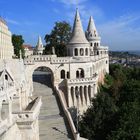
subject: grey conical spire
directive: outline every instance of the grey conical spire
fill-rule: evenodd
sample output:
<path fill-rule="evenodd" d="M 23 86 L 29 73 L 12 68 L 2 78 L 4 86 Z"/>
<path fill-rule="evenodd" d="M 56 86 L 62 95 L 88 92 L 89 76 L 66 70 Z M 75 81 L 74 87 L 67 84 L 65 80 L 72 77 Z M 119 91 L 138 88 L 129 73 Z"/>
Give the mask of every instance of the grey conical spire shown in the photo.
<path fill-rule="evenodd" d="M 87 29 L 87 33 L 91 35 L 93 37 L 97 37 L 98 35 L 98 34 L 94 21 L 92 15 L 89 20 L 88 28 Z"/>
<path fill-rule="evenodd" d="M 37 45 L 37 49 L 42 48 L 43 48 L 43 44 L 40 36 L 39 35 Z"/>
<path fill-rule="evenodd" d="M 85 44 L 89 43 L 86 38 L 85 35 L 85 33 L 84 33 L 81 21 L 80 16 L 77 8 L 76 12 L 75 19 L 74 23 L 73 28 L 72 36 L 70 41 L 69 44 L 76 44 L 76 43 L 80 44 L 84 44 L 87 43 Z"/>
<path fill-rule="evenodd" d="M 39 54 L 37 55 L 43 54 L 43 50 L 44 50 L 43 44 L 40 36 L 39 35 L 37 45 L 35 50 L 35 54 Z"/>

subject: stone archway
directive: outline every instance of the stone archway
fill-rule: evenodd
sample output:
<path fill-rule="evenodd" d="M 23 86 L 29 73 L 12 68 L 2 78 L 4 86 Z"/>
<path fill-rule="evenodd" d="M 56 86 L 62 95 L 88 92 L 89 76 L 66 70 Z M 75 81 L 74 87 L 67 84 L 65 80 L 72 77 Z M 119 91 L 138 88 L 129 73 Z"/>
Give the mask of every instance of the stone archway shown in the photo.
<path fill-rule="evenodd" d="M 47 87 L 53 88 L 54 85 L 53 84 L 54 78 L 52 70 L 48 67 L 46 67 L 42 66 L 44 67 L 39 67 L 35 69 L 32 75 L 32 81 L 35 82 L 46 85 L 46 87 L 49 86 Z"/>
<path fill-rule="evenodd" d="M 30 89 L 30 93 L 34 92 L 33 91 L 33 74 L 36 69 L 42 67 L 48 68 L 51 72 L 52 74 L 52 81 L 51 81 L 53 86 L 56 86 L 54 85 L 56 77 L 55 74 L 55 66 L 48 63 L 44 63 L 40 62 L 38 63 L 33 64 L 35 65 L 27 65 L 26 68 L 25 72 L 26 74 L 27 79 Z M 32 96 L 32 95 L 33 94 L 29 95 Z"/>

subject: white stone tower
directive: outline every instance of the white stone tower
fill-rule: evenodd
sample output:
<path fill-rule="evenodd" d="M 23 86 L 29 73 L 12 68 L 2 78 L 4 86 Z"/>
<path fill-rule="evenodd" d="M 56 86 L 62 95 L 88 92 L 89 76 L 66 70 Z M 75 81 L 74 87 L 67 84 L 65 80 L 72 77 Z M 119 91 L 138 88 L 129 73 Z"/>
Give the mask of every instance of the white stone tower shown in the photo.
<path fill-rule="evenodd" d="M 91 56 L 92 55 L 97 55 L 97 50 L 100 45 L 100 41 L 101 39 L 99 35 L 98 34 L 94 21 L 92 17 L 92 15 L 89 20 L 88 29 L 87 27 L 86 35 L 87 39 L 90 43 Z"/>
<path fill-rule="evenodd" d="M 77 57 L 85 57 L 90 55 L 89 51 L 91 50 L 89 50 L 90 46 L 89 43 L 86 38 L 83 29 L 80 17 L 78 10 L 77 8 L 76 12 L 75 19 L 74 23 L 73 28 L 72 36 L 67 46 L 68 51 L 68 55 L 70 56 Z"/>
<path fill-rule="evenodd" d="M 35 54 L 38 55 L 42 55 L 43 53 L 44 48 L 43 45 L 42 41 L 40 36 L 39 35 L 37 45 L 35 49 Z"/>

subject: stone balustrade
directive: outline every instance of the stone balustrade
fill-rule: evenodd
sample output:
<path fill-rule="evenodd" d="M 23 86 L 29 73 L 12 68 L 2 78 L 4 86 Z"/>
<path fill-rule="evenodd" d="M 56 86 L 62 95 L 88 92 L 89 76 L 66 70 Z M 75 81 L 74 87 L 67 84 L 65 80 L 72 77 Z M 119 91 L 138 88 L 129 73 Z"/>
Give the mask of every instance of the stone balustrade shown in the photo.
<path fill-rule="evenodd" d="M 31 101 L 25 110 L 26 111 L 17 112 L 13 112 L 13 114 L 17 120 L 18 123 L 24 122 L 23 123 L 27 121 L 31 121 L 36 120 L 39 114 L 41 105 L 42 104 L 41 101 L 41 97 L 38 97 L 36 98 L 32 101 Z"/>
<path fill-rule="evenodd" d="M 93 77 L 85 78 L 69 79 L 66 79 L 67 85 L 71 85 L 80 84 L 84 84 L 82 85 L 86 84 L 93 83 L 97 81 L 97 75 L 96 73 Z"/>
<path fill-rule="evenodd" d="M 71 63 L 78 63 L 82 62 L 82 63 L 84 62 L 97 61 L 105 58 L 108 57 L 108 53 L 104 53 L 104 54 L 97 55 L 84 58 L 83 57 L 79 58 L 81 57 L 76 58 L 78 57 L 57 57 L 54 55 L 33 55 L 28 57 L 24 59 L 24 64 L 27 65 L 33 65 L 37 62 L 50 62 L 52 64 L 58 64 L 62 63 L 66 64 Z"/>

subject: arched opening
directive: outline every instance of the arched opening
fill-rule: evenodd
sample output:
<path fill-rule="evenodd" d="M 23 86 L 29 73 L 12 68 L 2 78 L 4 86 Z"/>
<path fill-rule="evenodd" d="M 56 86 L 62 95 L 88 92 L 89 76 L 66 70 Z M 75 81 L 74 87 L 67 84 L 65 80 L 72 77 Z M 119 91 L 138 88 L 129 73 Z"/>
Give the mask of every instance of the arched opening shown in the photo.
<path fill-rule="evenodd" d="M 77 102 L 78 104 L 79 96 L 78 93 L 79 95 L 78 91 L 79 93 L 78 88 L 76 85 L 75 90 L 76 102 L 76 104 Z M 77 104 L 76 105 L 77 107 Z"/>
<path fill-rule="evenodd" d="M 88 92 L 89 100 L 91 103 L 91 86 L 89 84 L 88 88 Z"/>
<path fill-rule="evenodd" d="M 65 70 L 61 70 L 61 74 L 60 75 L 61 79 L 65 79 Z"/>
<path fill-rule="evenodd" d="M 39 67 L 34 70 L 33 74 L 32 78 L 33 76 L 33 92 L 34 90 L 33 94 L 34 93 L 38 92 L 39 89 L 40 91 L 44 89 L 40 89 L 42 88 L 40 87 L 48 89 L 46 88 L 48 87 L 49 88 L 53 88 L 53 82 L 54 78 L 53 80 L 53 74 L 51 69 L 47 67 L 41 66 L 43 67 Z"/>
<path fill-rule="evenodd" d="M 88 48 L 86 48 L 85 51 L 85 55 L 88 55 Z"/>
<path fill-rule="evenodd" d="M 5 80 L 8 80 L 8 76 L 9 75 L 5 74 Z"/>
<path fill-rule="evenodd" d="M 74 51 L 75 52 L 75 56 L 78 56 L 78 49 L 76 47 Z"/>
<path fill-rule="evenodd" d="M 80 68 L 76 71 L 76 78 L 84 78 L 85 76 L 84 69 Z"/>
<path fill-rule="evenodd" d="M 77 69 L 76 74 L 76 78 L 79 78 L 79 71 Z"/>
<path fill-rule="evenodd" d="M 87 104 L 87 88 L 88 87 L 84 86 L 84 96 L 86 104 Z"/>
<path fill-rule="evenodd" d="M 83 92 L 82 88 L 84 87 L 80 86 L 80 93 L 81 103 L 83 106 Z"/>
<path fill-rule="evenodd" d="M 67 79 L 71 78 L 70 77 L 70 73 L 68 71 L 67 73 Z"/>
<path fill-rule="evenodd" d="M 75 88 L 71 87 L 71 91 L 72 103 L 74 107 L 74 89 Z"/>
<path fill-rule="evenodd" d="M 84 54 L 84 49 L 82 47 L 80 50 L 80 56 L 83 56 Z"/>

